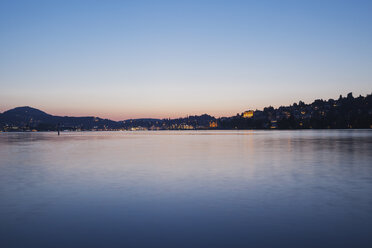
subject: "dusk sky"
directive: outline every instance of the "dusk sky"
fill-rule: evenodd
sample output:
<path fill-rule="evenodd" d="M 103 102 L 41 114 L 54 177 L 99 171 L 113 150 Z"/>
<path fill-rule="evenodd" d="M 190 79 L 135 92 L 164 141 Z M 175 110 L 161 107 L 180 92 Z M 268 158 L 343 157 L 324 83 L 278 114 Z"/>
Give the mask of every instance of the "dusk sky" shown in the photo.
<path fill-rule="evenodd" d="M 117 120 L 146 117 L 168 118 L 207 113 L 217 117 L 234 115 L 248 109 L 261 109 L 266 106 L 288 105 L 303 99 L 307 104 L 317 98 L 330 99 L 353 92 L 354 96 L 370 94 L 372 89 L 372 1 L 226 1 L 41 1 L 8 1 L 0 0 L 0 112 L 19 106 L 32 106 L 54 115 L 97 116 Z"/>

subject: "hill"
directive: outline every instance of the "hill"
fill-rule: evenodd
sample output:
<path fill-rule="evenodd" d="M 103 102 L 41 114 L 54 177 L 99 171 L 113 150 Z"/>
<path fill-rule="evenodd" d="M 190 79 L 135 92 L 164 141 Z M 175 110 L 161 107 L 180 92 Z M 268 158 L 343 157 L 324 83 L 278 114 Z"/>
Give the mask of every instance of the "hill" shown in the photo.
<path fill-rule="evenodd" d="M 19 107 L 6 111 L 0 115 L 0 127 L 8 131 L 19 131 L 32 130 L 34 129 L 40 131 L 52 131 L 57 130 L 59 126 L 61 129 L 76 130 L 90 130 L 94 129 L 99 130 L 113 129 L 117 129 L 121 127 L 121 124 L 117 122 L 111 120 L 94 117 L 72 117 L 54 116 L 46 113 L 40 110 L 31 107 L 25 106 L 27 107 Z"/>

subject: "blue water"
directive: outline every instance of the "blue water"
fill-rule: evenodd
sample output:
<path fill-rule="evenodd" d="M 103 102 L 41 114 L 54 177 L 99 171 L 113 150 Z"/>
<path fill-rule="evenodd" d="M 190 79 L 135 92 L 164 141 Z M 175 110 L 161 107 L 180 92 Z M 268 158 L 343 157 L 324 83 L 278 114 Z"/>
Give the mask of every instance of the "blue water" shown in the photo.
<path fill-rule="evenodd" d="M 0 248 L 61 247 L 216 247 L 372 247 L 372 130 L 325 130 L 321 131 L 216 131 L 100 132 L 63 132 L 60 137 L 53 133 L 0 133 Z"/>

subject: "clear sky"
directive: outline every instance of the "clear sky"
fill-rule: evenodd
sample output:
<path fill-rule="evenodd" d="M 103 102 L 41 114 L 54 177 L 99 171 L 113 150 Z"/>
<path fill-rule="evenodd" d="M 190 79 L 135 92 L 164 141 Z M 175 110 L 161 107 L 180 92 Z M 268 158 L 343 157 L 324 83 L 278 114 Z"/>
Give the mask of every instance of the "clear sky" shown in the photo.
<path fill-rule="evenodd" d="M 230 116 L 248 109 L 260 109 L 269 105 L 275 106 L 288 105 L 300 100 L 310 102 L 317 98 L 330 99 L 349 92 L 365 95 L 372 92 L 372 1 L 329 1 L 325 0 L 291 1 L 236 1 L 232 0 L 194 1 L 143 1 L 139 0 L 127 1 L 35 1 L 0 0 L 0 112 L 19 106 L 32 106 L 52 114 L 80 116 L 93 115 L 117 120 L 144 117 L 176 117 L 206 113 L 216 116 Z"/>

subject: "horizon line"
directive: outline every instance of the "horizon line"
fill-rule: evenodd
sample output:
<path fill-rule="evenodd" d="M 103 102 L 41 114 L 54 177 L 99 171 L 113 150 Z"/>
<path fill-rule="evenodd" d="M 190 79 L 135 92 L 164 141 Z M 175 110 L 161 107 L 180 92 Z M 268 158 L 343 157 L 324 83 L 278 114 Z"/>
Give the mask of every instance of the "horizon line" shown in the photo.
<path fill-rule="evenodd" d="M 49 115 L 60 117 L 85 118 L 83 117 L 90 117 L 97 118 L 118 122 L 130 120 L 151 119 L 161 120 L 170 119 L 177 119 L 188 118 L 191 116 L 197 116 L 208 115 L 217 119 L 222 118 L 229 118 L 234 116 L 236 115 L 224 116 L 219 116 L 217 117 L 213 115 L 207 113 L 197 114 L 188 114 L 185 116 L 181 116 L 170 118 L 172 117 L 158 118 L 151 117 L 129 118 L 120 120 L 116 120 L 109 118 L 104 118 L 100 117 L 97 115 L 83 115 L 79 116 L 67 115 L 56 115 L 45 112 L 45 111 L 38 108 L 27 105 L 23 105 L 25 106 L 20 106 L 12 108 L 6 110 L 1 113 L 0 114 L 4 114 L 5 112 L 19 108 L 29 108 L 37 110 Z M 277 109 L 281 107 L 288 107 L 292 106 L 296 103 L 297 105 L 297 102 L 295 102 L 289 105 L 280 105 L 279 107 L 275 107 L 271 105 L 265 107 L 261 109 L 247 109 L 240 112 L 238 112 L 235 114 L 243 113 L 246 111 L 264 111 L 265 108 L 274 107 L 272 108 Z M 305 103 L 303 104 L 309 105 L 314 102 L 318 100 L 325 101 L 334 100 L 336 99 L 330 98 L 328 100 L 320 99 L 316 99 L 314 100 L 310 103 Z M 360 94 L 358 97 L 366 97 L 370 95 L 372 95 L 372 91 L 369 95 L 368 92 L 365 96 Z M 344 97 L 341 93 L 339 97 Z M 352 92 L 350 92 L 346 95 L 352 94 Z M 299 100 L 299 102 L 304 102 L 301 100 Z M 356 97 L 353 96 L 355 99 Z"/>

